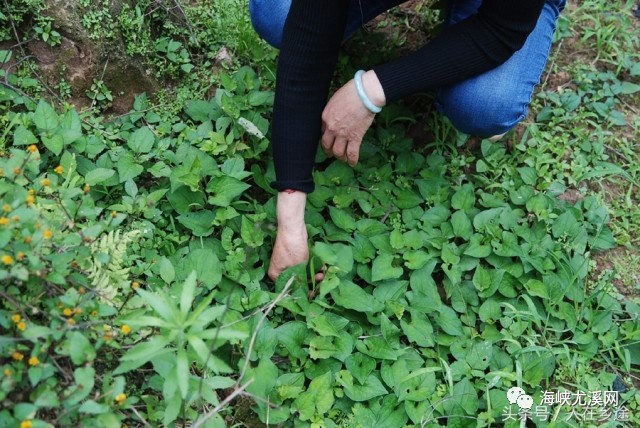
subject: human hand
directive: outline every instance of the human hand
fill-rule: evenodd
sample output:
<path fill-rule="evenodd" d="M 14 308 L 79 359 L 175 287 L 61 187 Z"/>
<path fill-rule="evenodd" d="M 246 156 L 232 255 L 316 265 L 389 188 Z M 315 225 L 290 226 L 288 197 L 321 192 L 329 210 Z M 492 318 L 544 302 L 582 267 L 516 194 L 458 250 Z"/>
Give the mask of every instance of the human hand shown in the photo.
<path fill-rule="evenodd" d="M 347 162 L 353 166 L 358 163 L 360 145 L 365 134 L 374 119 L 374 115 L 364 105 L 359 97 L 353 79 L 336 92 L 327 103 L 322 115 L 322 137 L 321 144 L 326 155 L 330 157 L 334 156 L 338 159 Z M 384 106 L 386 102 L 382 88 L 378 79 L 374 72 L 370 70 L 363 77 L 363 86 L 368 96 L 375 105 Z"/>
<path fill-rule="evenodd" d="M 279 192 L 277 202 L 278 230 L 268 270 L 268 275 L 274 282 L 282 272 L 286 269 L 301 263 L 306 263 L 309 259 L 308 236 L 304 219 L 304 213 L 306 202 L 306 194 L 302 192 L 297 191 L 292 193 L 284 192 Z M 323 275 L 319 272 L 315 277 L 316 281 L 322 281 Z"/>

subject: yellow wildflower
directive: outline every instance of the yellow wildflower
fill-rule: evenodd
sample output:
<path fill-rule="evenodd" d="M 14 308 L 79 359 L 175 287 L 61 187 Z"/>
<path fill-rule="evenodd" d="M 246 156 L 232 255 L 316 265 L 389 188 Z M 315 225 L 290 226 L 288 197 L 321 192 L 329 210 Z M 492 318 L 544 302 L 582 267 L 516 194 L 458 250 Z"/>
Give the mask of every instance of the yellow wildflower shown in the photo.
<path fill-rule="evenodd" d="M 9 212 L 12 210 L 11 206 L 7 204 L 4 204 L 3 207 L 3 211 L 8 213 Z"/>
<path fill-rule="evenodd" d="M 67 318 L 67 324 L 70 325 L 75 325 L 76 323 L 76 322 L 73 318 L 69 318 L 68 320 Z"/>
<path fill-rule="evenodd" d="M 38 151 L 37 146 L 33 144 L 29 146 L 28 146 L 27 150 L 31 153 L 34 153 Z"/>
<path fill-rule="evenodd" d="M 33 195 L 35 194 L 35 190 L 33 189 L 28 189 L 28 193 L 29 195 Z"/>
<path fill-rule="evenodd" d="M 87 184 L 86 183 L 83 189 L 83 190 L 85 194 L 90 192 L 91 187 Z"/>
<path fill-rule="evenodd" d="M 16 258 L 18 261 L 22 261 L 26 256 L 27 255 L 23 252 L 21 251 L 17 253 Z"/>
<path fill-rule="evenodd" d="M 131 328 L 127 325 L 126 324 L 121 327 L 121 331 L 124 335 L 128 335 L 131 331 Z"/>
<path fill-rule="evenodd" d="M 17 351 L 14 351 L 11 356 L 16 361 L 22 361 L 24 357 L 25 356 L 21 353 Z"/>
<path fill-rule="evenodd" d="M 138 282 L 134 281 L 133 283 L 132 281 L 131 288 L 134 290 L 138 289 L 140 286 L 140 284 Z"/>
<path fill-rule="evenodd" d="M 10 255 L 3 255 L 1 259 L 2 263 L 5 265 L 9 265 L 13 264 L 14 260 Z"/>
<path fill-rule="evenodd" d="M 41 184 L 46 187 L 50 186 L 51 182 L 50 179 L 46 178 L 45 178 L 41 180 Z"/>
<path fill-rule="evenodd" d="M 35 201 L 35 199 L 34 195 L 30 194 L 29 194 L 26 199 L 26 201 L 28 205 L 32 205 Z"/>
<path fill-rule="evenodd" d="M 64 170 L 64 168 L 60 165 L 58 165 L 55 169 L 54 167 L 54 172 L 55 172 L 60 175 L 63 174 Z"/>
<path fill-rule="evenodd" d="M 20 322 L 21 318 L 22 317 L 18 314 L 13 314 L 11 318 L 14 323 L 16 323 Z"/>
<path fill-rule="evenodd" d="M 43 235 L 45 239 L 51 239 L 53 235 L 53 233 L 50 229 L 46 229 L 45 231 L 44 229 Z"/>
<path fill-rule="evenodd" d="M 96 317 L 98 314 L 99 313 L 95 310 L 94 309 L 91 313 L 92 318 L 93 317 Z"/>
<path fill-rule="evenodd" d="M 7 226 L 5 225 L 9 224 L 9 219 L 6 217 L 0 217 L 0 226 Z"/>
<path fill-rule="evenodd" d="M 17 328 L 21 331 L 27 330 L 26 329 L 26 323 L 24 321 L 20 321 L 22 322 L 17 323 Z"/>
<path fill-rule="evenodd" d="M 15 214 L 12 218 L 13 221 L 17 223 L 18 222 L 20 221 L 20 217 L 16 215 Z"/>
<path fill-rule="evenodd" d="M 21 168 L 17 167 L 15 167 L 14 169 L 13 167 L 13 171 L 14 175 L 20 175 L 22 171 L 21 172 Z"/>
<path fill-rule="evenodd" d="M 75 308 L 74 311 L 75 314 L 80 314 L 82 313 L 82 309 L 78 307 L 79 308 Z"/>
<path fill-rule="evenodd" d="M 115 397 L 115 401 L 119 404 L 121 404 L 125 401 L 127 397 L 126 394 L 122 393 L 120 393 Z"/>
<path fill-rule="evenodd" d="M 24 240 L 24 243 L 29 244 L 32 242 L 32 237 L 30 236 L 26 236 Z"/>
<path fill-rule="evenodd" d="M 20 428 L 32 428 L 32 424 L 31 420 L 23 420 L 20 425 Z"/>
<path fill-rule="evenodd" d="M 118 213 L 116 212 L 118 211 L 112 211 L 111 216 L 112 218 L 116 218 Z"/>
<path fill-rule="evenodd" d="M 38 358 L 39 357 L 33 356 L 28 360 L 28 364 L 31 366 L 37 366 L 40 362 Z"/>
<path fill-rule="evenodd" d="M 65 308 L 63 311 L 64 316 L 68 317 L 72 316 L 72 310 L 69 308 Z"/>
<path fill-rule="evenodd" d="M 8 377 L 12 375 L 12 372 L 9 368 L 5 368 L 4 370 L 4 374 L 7 378 Z"/>

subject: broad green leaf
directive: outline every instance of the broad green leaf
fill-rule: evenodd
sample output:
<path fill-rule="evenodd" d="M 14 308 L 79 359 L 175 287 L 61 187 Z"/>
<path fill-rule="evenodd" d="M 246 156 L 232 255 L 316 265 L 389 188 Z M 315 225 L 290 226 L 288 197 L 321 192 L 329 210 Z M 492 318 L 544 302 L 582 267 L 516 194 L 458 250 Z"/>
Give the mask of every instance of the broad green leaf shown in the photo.
<path fill-rule="evenodd" d="M 405 352 L 403 350 L 393 350 L 383 337 L 379 336 L 374 336 L 359 340 L 356 343 L 356 348 L 362 353 L 376 359 L 395 360 Z"/>
<path fill-rule="evenodd" d="M 159 273 L 161 278 L 168 284 L 172 283 L 175 278 L 175 271 L 173 266 L 170 260 L 165 257 L 161 257 L 159 264 Z"/>
<path fill-rule="evenodd" d="M 488 341 L 474 342 L 466 356 L 466 361 L 473 369 L 485 371 L 489 366 L 493 350 L 492 343 Z"/>
<path fill-rule="evenodd" d="M 446 306 L 440 306 L 437 311 L 437 312 L 433 314 L 436 324 L 446 333 L 453 336 L 463 336 L 462 324 L 460 320 L 459 315 L 452 309 Z"/>
<path fill-rule="evenodd" d="M 388 393 L 388 392 L 382 383 L 375 375 L 372 374 L 368 376 L 363 384 L 355 382 L 351 385 L 344 383 L 342 385 L 346 396 L 352 400 L 358 402 L 367 401 L 371 399 Z M 338 380 L 340 382 L 339 377 Z"/>
<path fill-rule="evenodd" d="M 304 322 L 297 321 L 291 321 L 283 324 L 276 328 L 276 331 L 279 342 L 286 348 L 290 355 L 296 358 L 302 359 L 307 356 L 304 345 L 309 336 L 309 330 Z"/>
<path fill-rule="evenodd" d="M 195 208 L 200 209 L 204 208 L 205 201 L 203 192 L 199 191 L 193 191 L 187 186 L 181 186 L 167 194 L 167 198 L 178 214 L 184 214 L 189 212 Z"/>
<path fill-rule="evenodd" d="M 547 349 L 540 347 L 535 348 L 527 348 L 523 350 L 521 355 L 523 376 L 526 383 L 533 387 L 540 386 L 541 382 L 549 379 L 555 370 L 555 358 L 552 352 Z"/>
<path fill-rule="evenodd" d="M 74 372 L 75 385 L 71 389 L 72 393 L 68 397 L 64 399 L 64 404 L 68 406 L 76 405 L 77 404 L 92 393 L 95 381 L 95 370 L 91 367 L 85 367 L 81 368 L 77 368 Z"/>
<path fill-rule="evenodd" d="M 403 319 L 400 321 L 401 329 L 411 343 L 415 343 L 417 346 L 424 347 L 431 347 L 434 345 L 433 336 L 433 328 L 426 315 L 420 311 L 411 310 L 411 322 L 408 322 Z"/>
<path fill-rule="evenodd" d="M 353 253 L 351 247 L 343 244 L 328 244 L 321 242 L 316 242 L 314 246 L 313 253 L 324 263 L 330 266 L 335 266 L 339 268 L 342 273 L 347 273 L 351 271 L 353 267 Z"/>
<path fill-rule="evenodd" d="M 468 245 L 462 254 L 478 258 L 483 258 L 488 257 L 491 253 L 491 245 L 482 245 L 482 235 L 478 234 L 474 234 L 470 239 L 470 241 Z"/>
<path fill-rule="evenodd" d="M 248 216 L 242 216 L 241 225 L 241 236 L 245 244 L 253 248 L 257 248 L 262 246 L 264 242 L 264 233 L 261 228 L 260 225 L 253 222 L 246 217 Z"/>
<path fill-rule="evenodd" d="M 402 267 L 397 267 L 393 266 L 394 257 L 390 254 L 381 254 L 373 261 L 372 270 L 372 280 L 376 282 L 389 279 L 394 279 L 398 278 L 402 275 L 403 271 Z"/>
<path fill-rule="evenodd" d="M 150 152 L 153 147 L 155 140 L 155 136 L 151 130 L 147 127 L 143 127 L 136 130 L 129 138 L 127 142 L 128 146 L 136 153 L 146 153 Z"/>
<path fill-rule="evenodd" d="M 415 270 L 420 269 L 426 265 L 426 263 L 434 257 L 433 253 L 428 253 L 422 250 L 416 251 L 408 251 L 403 253 L 403 257 L 405 261 L 405 266 L 410 269 Z"/>
<path fill-rule="evenodd" d="M 639 91 L 640 91 L 640 85 L 635 83 L 625 81 L 624 83 L 623 81 L 620 87 L 622 95 L 623 94 L 633 94 Z"/>
<path fill-rule="evenodd" d="M 119 178 L 121 183 L 134 178 L 141 174 L 144 170 L 144 167 L 136 162 L 132 154 L 128 153 L 123 153 L 120 157 L 118 161 L 117 166 Z"/>
<path fill-rule="evenodd" d="M 59 407 L 60 403 L 58 395 L 53 391 L 47 388 L 40 393 L 37 397 L 34 403 L 37 407 L 44 408 L 52 408 Z"/>
<path fill-rule="evenodd" d="M 472 224 L 465 212 L 461 211 L 455 211 L 451 217 L 451 222 L 453 230 L 455 236 L 459 237 L 465 240 L 469 240 L 473 233 L 473 229 Z"/>
<path fill-rule="evenodd" d="M 13 145 L 16 146 L 36 144 L 37 143 L 37 139 L 33 133 L 23 126 L 21 125 L 16 128 L 16 130 L 14 133 L 13 141 Z"/>
<path fill-rule="evenodd" d="M 264 322 L 257 334 L 253 350 L 255 352 L 255 356 L 259 359 L 270 358 L 274 355 L 278 342 L 277 334 L 274 328 L 270 324 L 269 322 Z"/>
<path fill-rule="evenodd" d="M 340 317 L 329 313 L 314 317 L 308 320 L 309 327 L 316 331 L 320 336 L 331 336 L 338 337 L 341 330 L 348 325 L 349 321 L 345 318 Z"/>
<path fill-rule="evenodd" d="M 348 214 L 345 210 L 330 206 L 329 208 L 330 216 L 335 225 L 339 228 L 344 230 L 348 232 L 353 232 L 356 228 L 356 222 L 352 216 Z"/>
<path fill-rule="evenodd" d="M 93 400 L 87 400 L 82 404 L 78 410 L 80 413 L 97 414 L 102 414 L 107 412 L 111 409 L 107 405 L 98 403 Z"/>
<path fill-rule="evenodd" d="M 195 270 L 197 276 L 197 280 L 204 284 L 209 289 L 218 284 L 222 278 L 222 268 L 219 260 L 215 252 L 211 249 L 205 248 L 201 248 L 190 252 L 180 265 L 176 273 L 179 280 L 186 279 L 189 274 Z"/>
<path fill-rule="evenodd" d="M 43 135 L 41 138 L 44 145 L 47 149 L 57 156 L 62 152 L 64 145 L 63 137 L 57 134 L 50 137 Z"/>
<path fill-rule="evenodd" d="M 87 361 L 93 361 L 97 355 L 94 347 L 83 333 L 77 331 L 69 334 L 68 339 L 70 342 L 70 357 L 74 364 L 79 365 Z"/>
<path fill-rule="evenodd" d="M 315 360 L 320 359 L 326 359 L 334 355 L 337 350 L 336 346 L 333 342 L 333 340 L 329 337 L 318 336 L 311 339 L 309 346 L 309 354 L 311 358 Z"/>
<path fill-rule="evenodd" d="M 208 102 L 200 100 L 190 100 L 186 102 L 185 109 L 185 113 L 192 118 L 195 122 L 201 122 L 208 121 L 211 117 L 213 110 L 211 102 Z"/>
<path fill-rule="evenodd" d="M 535 279 L 530 279 L 525 283 L 525 287 L 528 293 L 533 296 L 536 296 L 548 299 L 549 297 L 548 287 L 543 283 L 545 282 Z"/>
<path fill-rule="evenodd" d="M 106 168 L 96 168 L 89 171 L 85 176 L 85 180 L 86 184 L 92 186 L 103 182 L 109 179 L 115 174 L 115 170 Z"/>
<path fill-rule="evenodd" d="M 330 371 L 313 379 L 308 387 L 307 391 L 303 392 L 294 402 L 292 406 L 298 410 L 301 421 L 310 420 L 313 416 L 317 414 L 321 416 L 328 412 L 333 405 L 334 401 L 333 390 L 332 386 L 333 380 L 333 376 Z"/>
<path fill-rule="evenodd" d="M 452 401 L 464 410 L 465 414 L 473 416 L 477 415 L 479 403 L 478 396 L 473 384 L 466 378 L 464 378 L 454 385 L 452 396 Z M 453 414 L 457 414 L 459 413 L 454 411 Z"/>
<path fill-rule="evenodd" d="M 46 102 L 43 97 L 41 98 L 34 113 L 33 119 L 36 126 L 41 132 L 48 132 L 52 131 L 59 126 L 59 120 L 58 115 L 51 105 Z M 56 155 L 57 155 L 61 152 L 57 152 Z"/>
<path fill-rule="evenodd" d="M 230 205 L 234 200 L 251 186 L 235 178 L 228 176 L 213 178 L 209 183 L 206 190 L 214 195 L 209 197 L 208 202 L 213 205 L 221 206 L 225 207 Z"/>
<path fill-rule="evenodd" d="M 451 200 L 452 208 L 468 212 L 474 207 L 475 203 L 475 198 L 473 186 L 469 184 L 465 184 L 456 191 Z"/>
<path fill-rule="evenodd" d="M 213 233 L 215 216 L 215 212 L 208 210 L 200 210 L 202 211 L 191 212 L 187 212 L 178 216 L 177 219 L 181 224 L 192 231 L 193 235 L 200 237 L 205 237 L 210 235 Z"/>
<path fill-rule="evenodd" d="M 490 274 L 488 270 L 483 267 L 482 265 L 478 265 L 475 270 L 473 277 L 473 283 L 477 290 L 484 291 L 490 288 L 492 284 L 492 279 Z"/>
<path fill-rule="evenodd" d="M 493 298 L 484 301 L 480 307 L 478 314 L 481 321 L 486 322 L 493 323 L 499 319 L 502 315 L 502 311 L 499 303 Z"/>
<path fill-rule="evenodd" d="M 376 367 L 376 360 L 368 356 L 358 352 L 357 352 L 350 355 L 345 361 L 345 366 L 348 371 L 355 377 L 360 384 L 363 384 Z"/>
<path fill-rule="evenodd" d="M 348 309 L 352 309 L 361 312 L 378 312 L 384 309 L 384 304 L 376 299 L 360 287 L 352 282 L 347 280 L 342 280 L 337 288 L 331 291 L 331 295 L 336 304 Z"/>
<path fill-rule="evenodd" d="M 253 91 L 249 93 L 248 99 L 250 106 L 272 105 L 273 103 L 274 93 L 270 91 Z"/>

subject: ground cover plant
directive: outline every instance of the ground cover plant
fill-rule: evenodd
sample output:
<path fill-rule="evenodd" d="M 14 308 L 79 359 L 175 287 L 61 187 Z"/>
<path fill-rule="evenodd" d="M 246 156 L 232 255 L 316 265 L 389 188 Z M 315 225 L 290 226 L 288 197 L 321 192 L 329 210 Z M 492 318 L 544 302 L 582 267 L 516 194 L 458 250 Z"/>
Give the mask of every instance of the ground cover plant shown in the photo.
<path fill-rule="evenodd" d="M 85 18 L 88 31 L 123 33 L 129 55 L 147 58 L 149 70 L 174 86 L 153 95 L 138 94 L 128 114 L 109 114 L 116 91 L 96 75 L 90 109 L 79 110 L 61 101 L 72 88 L 43 83 L 32 60 L 17 47 L 0 51 L 0 206 L 0 426 L 43 427 L 51 426 L 346 427 L 524 426 L 523 414 L 529 426 L 637 426 L 640 422 L 640 298 L 638 256 L 638 100 L 640 89 L 639 25 L 631 2 L 592 0 L 570 4 L 560 23 L 555 50 L 533 102 L 532 116 L 502 143 L 482 142 L 459 133 L 434 111 L 429 93 L 385 109 L 365 138 L 359 166 L 353 168 L 318 155 L 317 190 L 309 196 L 306 216 L 312 255 L 309 266 L 292 267 L 273 285 L 265 274 L 275 234 L 275 194 L 268 184 L 274 177 L 268 149 L 276 54 L 252 33 L 245 4 L 226 0 L 207 12 L 206 3 L 140 2 L 115 18 L 101 2 Z M 373 37 L 387 48 L 358 57 L 343 55 L 337 75 L 350 76 L 353 70 L 412 47 L 412 34 L 437 29 L 438 18 L 427 1 L 414 1 L 385 15 L 345 46 L 345 51 L 363 51 Z M 17 32 L 0 33 L 5 41 L 18 36 L 56 44 L 63 30 L 39 15 L 43 1 L 4 2 L 0 21 L 13 24 Z M 535 403 L 528 411 L 509 401 L 512 387 L 520 387 Z M 326 265 L 325 279 L 317 284 L 310 273 Z M 212 67 L 223 46 L 230 58 Z"/>

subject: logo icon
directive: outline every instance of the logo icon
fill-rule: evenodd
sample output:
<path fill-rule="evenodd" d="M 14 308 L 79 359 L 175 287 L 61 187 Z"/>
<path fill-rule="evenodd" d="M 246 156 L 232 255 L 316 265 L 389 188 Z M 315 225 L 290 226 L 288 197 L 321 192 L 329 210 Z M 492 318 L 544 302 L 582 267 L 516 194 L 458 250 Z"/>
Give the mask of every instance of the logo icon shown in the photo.
<path fill-rule="evenodd" d="M 533 402 L 533 398 L 525 393 L 523 389 L 519 387 L 513 387 L 508 390 L 507 395 L 508 400 L 510 404 L 517 404 L 519 408 L 523 410 L 528 410 L 532 408 Z"/>

